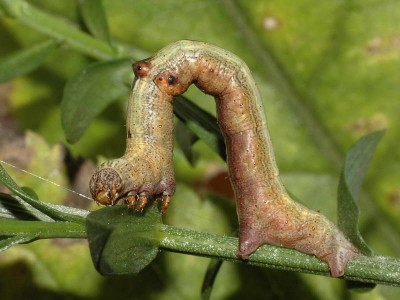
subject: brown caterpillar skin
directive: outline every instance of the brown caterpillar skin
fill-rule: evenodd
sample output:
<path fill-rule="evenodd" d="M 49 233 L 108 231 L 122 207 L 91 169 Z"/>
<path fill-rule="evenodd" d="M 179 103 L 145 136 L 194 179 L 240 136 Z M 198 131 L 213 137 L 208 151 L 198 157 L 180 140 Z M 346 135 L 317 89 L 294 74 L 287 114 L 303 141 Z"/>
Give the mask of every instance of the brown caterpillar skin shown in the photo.
<path fill-rule="evenodd" d="M 172 103 L 173 97 L 180 95 L 193 83 L 205 93 L 214 96 L 217 104 L 217 115 L 219 124 L 225 138 L 230 178 L 235 194 L 239 224 L 239 249 L 237 255 L 244 260 L 259 247 L 264 244 L 270 244 L 291 248 L 314 255 L 328 263 L 332 277 L 342 276 L 348 260 L 358 254 L 357 249 L 348 241 L 335 225 L 321 214 L 310 210 L 292 200 L 287 193 L 280 179 L 267 126 L 262 102 L 250 70 L 240 58 L 220 48 L 202 42 L 186 41 L 179 41 L 164 48 L 148 59 L 135 63 L 133 67 L 136 75 L 129 104 L 127 128 L 127 149 L 123 158 L 104 163 L 93 176 L 90 186 L 93 197 L 102 204 L 112 204 L 122 195 L 127 196 L 131 207 L 135 205 L 136 194 L 143 200 L 136 204 L 136 209 L 142 210 L 149 198 L 164 195 L 163 213 L 168 206 L 169 198 L 174 192 L 175 186 L 172 162 L 173 142 L 173 120 Z"/>

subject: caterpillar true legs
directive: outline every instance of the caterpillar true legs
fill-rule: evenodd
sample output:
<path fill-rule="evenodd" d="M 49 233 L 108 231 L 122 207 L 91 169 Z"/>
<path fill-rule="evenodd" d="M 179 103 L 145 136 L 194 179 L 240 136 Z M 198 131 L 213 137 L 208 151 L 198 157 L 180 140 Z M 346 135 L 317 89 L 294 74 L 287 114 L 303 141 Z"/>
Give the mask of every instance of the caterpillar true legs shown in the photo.
<path fill-rule="evenodd" d="M 215 97 L 217 105 L 217 113 L 218 121 L 226 142 L 229 172 L 236 199 L 239 222 L 239 245 L 238 256 L 245 259 L 261 245 L 266 243 L 296 249 L 303 252 L 315 255 L 329 264 L 332 276 L 342 276 L 348 260 L 357 255 L 358 251 L 343 235 L 336 226 L 321 214 L 310 210 L 292 200 L 289 196 L 280 180 L 268 131 L 262 103 L 258 90 L 248 68 L 240 58 L 220 48 L 202 42 L 186 41 L 179 41 L 164 48 L 148 59 L 134 64 L 135 79 L 129 103 L 127 121 L 127 147 L 125 155 L 121 158 L 104 163 L 93 176 L 90 185 L 92 195 L 97 202 L 107 205 L 113 204 L 121 197 L 127 199 L 131 206 L 141 211 L 151 197 L 162 198 L 164 212 L 175 189 L 174 175 L 172 163 L 173 141 L 173 118 L 172 105 L 173 97 L 180 95 L 193 83 L 204 92 Z"/>

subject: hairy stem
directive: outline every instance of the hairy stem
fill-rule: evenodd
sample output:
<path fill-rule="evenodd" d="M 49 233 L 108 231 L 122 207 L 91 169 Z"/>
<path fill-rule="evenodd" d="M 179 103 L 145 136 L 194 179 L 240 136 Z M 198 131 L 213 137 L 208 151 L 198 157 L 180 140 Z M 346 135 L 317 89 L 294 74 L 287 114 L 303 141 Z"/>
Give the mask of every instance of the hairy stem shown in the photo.
<path fill-rule="evenodd" d="M 54 222 L 26 221 L 4 219 L 0 219 L 0 235 L 3 236 L 26 235 L 35 234 L 38 239 L 63 238 L 86 238 L 86 231 L 85 224 L 76 222 L 60 222 L 62 221 Z"/>
<path fill-rule="evenodd" d="M 237 238 L 225 236 L 220 236 L 164 225 L 162 226 L 163 238 L 160 244 L 160 248 L 170 251 L 225 260 L 235 262 L 244 262 L 238 258 L 236 254 L 238 242 Z M 268 245 L 263 245 L 257 252 L 252 255 L 246 263 L 250 265 L 293 271 L 329 276 L 329 269 L 327 264 L 314 257 L 294 250 Z M 400 286 L 400 260 L 390 257 L 377 256 L 369 257 L 359 255 L 350 261 L 345 271 L 345 277 L 355 281 L 375 283 L 396 286 Z"/>
<path fill-rule="evenodd" d="M 229 261 L 243 263 L 242 259 L 238 259 L 236 254 L 238 242 L 238 238 L 226 236 L 219 236 L 207 233 L 190 230 L 167 225 L 155 227 L 160 237 L 159 246 L 162 250 Z M 268 245 L 264 245 L 246 261 L 246 264 L 262 267 L 273 268 L 281 270 L 301 272 L 329 276 L 329 269 L 327 264 L 312 256 L 294 250 Z M 87 232 L 84 224 L 72 222 L 56 222 L 24 221 L 9 219 L 0 219 L 0 236 L 21 237 L 32 236 L 36 239 L 65 238 L 87 238 Z M 345 271 L 345 278 L 361 282 L 365 282 L 395 286 L 400 286 L 400 259 L 389 257 L 378 256 L 368 257 L 359 255 L 349 262 Z M 26 242 L 32 241 L 29 238 Z"/>

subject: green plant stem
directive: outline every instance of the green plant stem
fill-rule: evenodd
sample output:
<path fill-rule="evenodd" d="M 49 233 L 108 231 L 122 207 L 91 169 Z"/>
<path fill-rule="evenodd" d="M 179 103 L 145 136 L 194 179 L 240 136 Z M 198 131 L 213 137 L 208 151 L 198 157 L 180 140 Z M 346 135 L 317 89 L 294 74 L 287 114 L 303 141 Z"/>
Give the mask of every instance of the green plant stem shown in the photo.
<path fill-rule="evenodd" d="M 14 220 L 6 219 L 0 219 L 0 236 L 32 235 L 34 235 L 39 239 L 62 238 L 86 238 L 86 229 L 85 224 L 81 223 L 69 222 L 63 222 L 59 221 L 55 222 L 27 221 Z"/>
<path fill-rule="evenodd" d="M 233 237 L 219 236 L 165 225 L 158 228 L 160 237 L 159 246 L 161 250 L 225 260 L 238 263 L 244 263 L 256 266 L 308 273 L 329 276 L 329 272 L 327 264 L 312 256 L 294 250 L 268 245 L 264 245 L 245 262 L 237 258 L 236 253 L 239 239 Z M 2 219 L 0 223 L 0 236 L 33 236 L 37 239 L 64 238 L 87 238 L 86 226 L 82 223 L 66 222 L 60 222 L 22 221 L 18 220 Z M 357 281 L 396 286 L 400 286 L 400 260 L 395 258 L 378 256 L 368 257 L 360 255 L 349 262 L 345 272 L 345 278 Z"/>
<path fill-rule="evenodd" d="M 237 258 L 236 253 L 238 245 L 238 239 L 233 237 L 219 236 L 163 225 L 161 230 L 163 237 L 160 243 L 160 248 L 166 250 L 175 252 L 226 260 L 234 262 L 239 262 L 243 263 L 243 261 Z M 329 272 L 327 264 L 314 257 L 294 250 L 268 245 L 264 245 L 244 263 L 251 265 L 293 271 L 329 276 Z M 400 260 L 395 258 L 378 256 L 370 257 L 360 255 L 350 261 L 346 269 L 345 274 L 346 279 L 350 279 L 355 281 L 389 285 L 400 286 Z"/>

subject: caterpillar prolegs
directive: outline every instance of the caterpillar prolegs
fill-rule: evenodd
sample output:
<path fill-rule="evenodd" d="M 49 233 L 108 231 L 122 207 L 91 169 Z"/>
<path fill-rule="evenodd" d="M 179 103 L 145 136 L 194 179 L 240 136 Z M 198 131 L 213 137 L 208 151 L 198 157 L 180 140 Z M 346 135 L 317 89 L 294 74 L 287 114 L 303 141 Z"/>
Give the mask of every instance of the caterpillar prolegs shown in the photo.
<path fill-rule="evenodd" d="M 291 248 L 314 255 L 328 263 L 332 277 L 342 276 L 348 261 L 359 252 L 344 236 L 335 225 L 320 213 L 312 211 L 292 200 L 287 193 L 280 179 L 267 126 L 262 103 L 259 92 L 248 68 L 242 60 L 228 51 L 202 42 L 188 41 L 178 41 L 162 49 L 152 57 L 135 63 L 133 67 L 135 78 L 132 88 L 127 115 L 127 142 L 126 153 L 120 158 L 106 162 L 100 166 L 91 179 L 90 188 L 93 198 L 100 204 L 111 205 L 120 199 L 125 199 L 131 208 L 141 211 L 150 199 L 155 198 L 161 199 L 163 213 L 167 209 L 169 201 L 175 190 L 173 163 L 173 117 L 172 102 L 174 97 L 183 94 L 192 83 L 205 93 L 214 96 L 216 101 L 218 122 L 225 139 L 230 179 L 235 193 L 239 223 L 239 242 L 238 257 L 245 259 L 261 245 L 270 244 Z"/>

